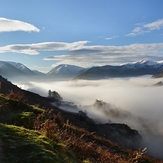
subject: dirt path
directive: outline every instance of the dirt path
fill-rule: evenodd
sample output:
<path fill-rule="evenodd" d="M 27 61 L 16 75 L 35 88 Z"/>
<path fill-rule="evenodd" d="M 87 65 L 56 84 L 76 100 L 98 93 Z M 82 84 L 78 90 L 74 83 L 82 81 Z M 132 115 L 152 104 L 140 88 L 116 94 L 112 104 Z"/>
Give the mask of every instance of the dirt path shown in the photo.
<path fill-rule="evenodd" d="M 0 163 L 4 163 L 3 158 L 4 160 L 3 150 L 2 146 L 3 148 L 3 143 L 1 139 L 0 140 Z"/>

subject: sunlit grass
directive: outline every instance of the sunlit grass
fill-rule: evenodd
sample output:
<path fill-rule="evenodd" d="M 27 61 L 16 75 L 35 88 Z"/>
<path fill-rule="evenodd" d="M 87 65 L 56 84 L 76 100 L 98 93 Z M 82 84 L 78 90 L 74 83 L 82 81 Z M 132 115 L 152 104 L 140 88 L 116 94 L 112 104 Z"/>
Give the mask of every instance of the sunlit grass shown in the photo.
<path fill-rule="evenodd" d="M 29 163 L 33 162 L 42 163 L 42 162 L 47 163 L 54 163 L 54 162 L 58 163 L 62 163 L 63 161 L 64 160 L 68 162 L 73 162 L 75 163 L 76 161 L 75 157 L 66 149 L 66 147 L 58 143 L 56 143 L 45 136 L 40 134 L 39 132 L 33 130 L 25 129 L 24 127 L 20 127 L 12 125 L 8 125 L 0 124 L 0 137 L 4 144 L 5 158 L 5 162 L 8 163 L 16 163 L 20 162 Z"/>

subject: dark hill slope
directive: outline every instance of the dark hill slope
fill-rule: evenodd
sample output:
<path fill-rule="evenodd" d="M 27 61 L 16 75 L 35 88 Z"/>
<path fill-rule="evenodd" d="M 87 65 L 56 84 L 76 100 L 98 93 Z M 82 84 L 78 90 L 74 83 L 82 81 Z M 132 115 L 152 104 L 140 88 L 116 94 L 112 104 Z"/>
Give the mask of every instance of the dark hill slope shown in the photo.
<path fill-rule="evenodd" d="M 158 73 L 157 73 L 152 76 L 152 78 L 163 78 L 163 71 L 162 71 Z"/>
<path fill-rule="evenodd" d="M 55 107 L 50 104 L 52 101 L 52 99 L 44 97 L 41 96 L 35 93 L 28 91 L 23 90 L 21 89 L 17 86 L 13 84 L 6 79 L 1 76 L 0 77 L 0 93 L 7 95 L 10 94 L 10 95 L 13 94 L 13 96 L 19 96 L 23 99 L 21 100 L 26 100 L 26 102 L 30 104 L 39 106 L 41 107 L 50 108 Z M 53 100 L 55 100 L 54 98 Z"/>

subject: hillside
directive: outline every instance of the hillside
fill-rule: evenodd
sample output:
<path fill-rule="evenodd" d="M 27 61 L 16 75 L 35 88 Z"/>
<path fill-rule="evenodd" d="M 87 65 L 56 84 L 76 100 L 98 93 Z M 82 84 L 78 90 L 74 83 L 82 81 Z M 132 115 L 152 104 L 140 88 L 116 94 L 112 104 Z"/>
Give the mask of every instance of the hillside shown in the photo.
<path fill-rule="evenodd" d="M 33 105 L 37 105 L 41 107 L 44 107 L 49 108 L 54 107 L 50 104 L 52 101 L 52 100 L 48 98 L 44 97 L 41 96 L 35 93 L 28 91 L 23 90 L 21 89 L 17 86 L 13 84 L 6 79 L 1 76 L 0 77 L 0 93 L 2 93 L 6 95 L 8 94 L 12 94 L 13 92 L 14 96 L 17 94 L 17 96 L 22 96 L 26 102 Z"/>
<path fill-rule="evenodd" d="M 0 98 L 1 102 L 0 113 L 0 138 L 1 146 L 0 144 L 1 152 L 0 161 L 4 163 L 14 163 L 21 162 L 28 163 L 34 160 L 41 163 L 44 162 L 50 163 L 54 162 L 63 163 L 75 162 L 73 163 L 82 162 L 97 162 L 101 163 L 116 162 L 127 162 L 136 160 L 142 162 L 149 160 L 151 160 L 147 162 L 156 162 L 155 159 L 150 158 L 144 155 L 145 150 L 137 153 L 136 155 L 136 151 L 132 151 L 119 146 L 115 144 L 108 140 L 98 136 L 94 133 L 89 132 L 81 128 L 79 128 L 69 123 L 69 121 L 64 121 L 63 117 L 59 114 L 53 114 L 52 110 L 48 111 L 43 110 L 33 106 L 27 105 L 18 100 L 7 97 L 1 95 Z"/>
<path fill-rule="evenodd" d="M 123 143 L 131 137 L 140 135 L 136 131 L 131 129 L 127 125 L 121 124 L 100 124 L 99 126 L 92 121 L 87 115 L 81 112 L 78 114 L 74 114 L 62 111 L 58 108 L 54 107 L 50 109 L 45 109 L 45 105 L 41 108 L 35 105 L 30 105 L 26 100 L 26 96 L 23 96 L 20 88 L 13 86 L 13 88 L 18 89 L 20 92 L 15 92 L 3 94 L 1 89 L 0 102 L 0 152 L 0 162 L 5 163 L 15 163 L 22 162 L 26 163 L 33 162 L 43 163 L 41 162 L 50 163 L 54 162 L 61 163 L 82 163 L 95 163 L 93 162 L 102 163 L 116 162 L 119 163 L 131 162 L 148 163 L 156 163 L 162 162 L 145 155 L 146 151 L 145 148 L 139 151 L 132 150 L 119 145 L 106 137 L 101 137 L 100 134 L 107 134 L 111 137 L 114 137 Z M 39 97 L 43 100 L 41 96 L 29 92 L 30 97 Z M 12 84 L 1 77 L 1 83 L 7 82 L 11 87 Z M 30 100 L 28 101 L 32 103 L 34 101 Z M 104 129 L 100 132 L 98 130 L 100 129 Z M 7 89 L 2 88 L 6 91 Z M 105 131 L 105 133 L 101 132 Z"/>
<path fill-rule="evenodd" d="M 152 78 L 163 78 L 163 71 L 159 72 L 153 75 Z"/>
<path fill-rule="evenodd" d="M 46 162 L 51 163 L 55 161 L 58 162 L 63 162 L 64 160 L 67 162 L 77 162 L 77 160 L 73 154 L 73 153 L 68 150 L 65 146 L 57 142 L 54 142 L 45 135 L 45 134 L 38 131 L 34 130 L 34 123 L 38 115 L 44 111 L 34 106 L 27 105 L 24 103 L 16 99 L 14 99 L 1 95 L 0 98 L 1 103 L 0 112 L 0 147 L 1 151 L 0 156 L 0 162 L 7 163 L 14 163 L 23 162 L 27 163 L 36 162 L 41 162 L 39 163 Z"/>

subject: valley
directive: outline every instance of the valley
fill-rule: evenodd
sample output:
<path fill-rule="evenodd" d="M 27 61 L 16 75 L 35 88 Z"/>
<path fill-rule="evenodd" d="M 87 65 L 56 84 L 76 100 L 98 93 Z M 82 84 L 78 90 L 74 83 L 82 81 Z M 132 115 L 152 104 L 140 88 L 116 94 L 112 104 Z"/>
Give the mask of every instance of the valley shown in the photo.
<path fill-rule="evenodd" d="M 147 74 L 144 76 L 134 77 L 113 78 L 93 80 L 89 80 L 75 79 L 75 76 L 85 69 L 68 65 L 67 66 L 63 65 L 51 70 L 49 74 L 41 74 L 35 71 L 31 72 L 28 68 L 19 63 L 7 63 L 5 66 L 9 64 L 13 65 L 21 71 L 25 71 L 26 75 L 19 74 L 15 74 L 13 79 L 11 75 L 9 78 L 13 80 L 14 85 L 2 77 L 1 78 L 1 92 L 7 95 L 11 89 L 14 96 L 14 92 L 17 92 L 26 98 L 26 102 L 31 105 L 37 105 L 44 108 L 53 108 L 53 113 L 56 114 L 61 113 L 64 118 L 69 120 L 71 124 L 89 131 L 90 132 L 94 132 L 98 135 L 106 139 L 117 143 L 121 146 L 132 149 L 147 149 L 147 154 L 158 159 L 162 159 L 163 142 L 162 139 L 163 134 L 162 129 L 163 122 L 161 118 L 163 114 L 161 105 L 163 105 L 161 98 L 162 98 L 163 87 L 157 83 L 162 82 L 162 78 L 152 78 L 152 75 Z M 55 92 L 53 96 L 48 96 L 48 91 Z M 63 78 L 65 73 L 72 75 Z M 53 73 L 60 73 L 56 77 Z M 4 62 L 0 69 L 4 68 Z M 149 66 L 148 61 L 144 64 Z M 154 67 L 160 67 L 160 65 L 155 66 Z M 46 79 L 43 77 L 46 75 Z M 12 92 L 11 93 L 12 98 Z"/>

